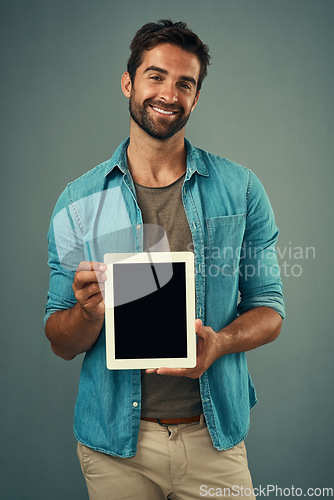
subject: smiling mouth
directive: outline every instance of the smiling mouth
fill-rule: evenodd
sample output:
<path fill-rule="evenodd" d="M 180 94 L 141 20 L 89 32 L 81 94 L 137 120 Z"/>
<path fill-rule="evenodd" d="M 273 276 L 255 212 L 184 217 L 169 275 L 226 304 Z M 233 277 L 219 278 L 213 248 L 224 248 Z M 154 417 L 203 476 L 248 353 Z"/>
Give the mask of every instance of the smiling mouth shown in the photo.
<path fill-rule="evenodd" d="M 164 115 L 168 115 L 170 116 L 174 115 L 178 113 L 177 111 L 168 111 L 156 106 L 150 105 L 151 108 L 155 111 L 159 113 Z"/>

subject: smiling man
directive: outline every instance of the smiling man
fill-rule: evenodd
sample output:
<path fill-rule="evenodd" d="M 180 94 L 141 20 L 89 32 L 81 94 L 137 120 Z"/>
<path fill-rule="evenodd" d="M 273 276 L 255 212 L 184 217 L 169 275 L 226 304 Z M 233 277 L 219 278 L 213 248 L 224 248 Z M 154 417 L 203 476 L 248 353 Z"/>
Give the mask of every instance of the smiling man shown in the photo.
<path fill-rule="evenodd" d="M 200 67 L 199 60 L 195 54 L 190 55 L 180 48 L 170 44 L 163 44 L 151 49 L 145 57 L 143 62 L 136 72 L 136 93 L 128 72 L 123 75 L 122 81 L 124 94 L 131 99 L 129 105 L 131 118 L 140 128 L 152 137 L 158 139 L 169 139 L 182 129 L 186 124 L 198 100 L 197 83 Z M 158 62 L 161 66 L 155 66 L 154 62 Z M 163 95 L 159 94 L 164 86 Z M 144 99 L 142 103 L 140 99 Z"/>
<path fill-rule="evenodd" d="M 222 492 L 226 498 L 237 496 L 254 497 L 244 441 L 248 431 L 250 410 L 256 402 L 255 390 L 247 368 L 245 352 L 272 341 L 279 335 L 284 314 L 284 302 L 275 249 L 278 233 L 270 203 L 261 183 L 251 171 L 231 161 L 195 148 L 185 137 L 185 126 L 198 101 L 209 62 L 208 47 L 184 24 L 164 20 L 144 25 L 132 40 L 127 70 L 122 77 L 122 91 L 129 100 L 130 120 L 130 138 L 125 140 L 110 159 L 68 185 L 58 200 L 53 214 L 48 237 L 49 243 L 50 286 L 45 318 L 45 331 L 55 353 L 68 361 L 80 353 L 85 353 L 75 411 L 74 431 L 78 441 L 78 454 L 91 500 L 123 499 L 150 500 L 176 499 L 188 500 Z M 103 255 L 108 252 L 138 252 L 167 249 L 174 251 L 194 251 L 196 272 L 196 301 L 197 365 L 190 369 L 160 368 L 156 370 L 108 370 L 106 366 L 104 315 L 104 285 L 106 277 Z M 171 309 L 169 317 L 160 319 L 172 329 L 177 328 Z M 138 337 L 145 329 L 145 318 L 138 318 Z"/>

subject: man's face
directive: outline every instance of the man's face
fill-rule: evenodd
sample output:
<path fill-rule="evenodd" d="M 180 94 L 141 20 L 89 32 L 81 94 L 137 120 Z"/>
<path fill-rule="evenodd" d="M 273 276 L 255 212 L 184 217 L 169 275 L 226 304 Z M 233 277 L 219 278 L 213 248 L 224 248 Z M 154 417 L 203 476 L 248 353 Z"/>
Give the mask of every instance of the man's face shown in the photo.
<path fill-rule="evenodd" d="M 129 107 L 131 116 L 140 128 L 152 137 L 162 140 L 170 138 L 182 129 L 186 124 L 192 111 L 196 105 L 199 95 L 196 91 L 200 67 L 200 63 L 196 55 L 185 51 L 176 46 L 168 44 L 161 44 L 144 53 L 142 63 L 137 69 L 133 85 L 131 87 Z"/>

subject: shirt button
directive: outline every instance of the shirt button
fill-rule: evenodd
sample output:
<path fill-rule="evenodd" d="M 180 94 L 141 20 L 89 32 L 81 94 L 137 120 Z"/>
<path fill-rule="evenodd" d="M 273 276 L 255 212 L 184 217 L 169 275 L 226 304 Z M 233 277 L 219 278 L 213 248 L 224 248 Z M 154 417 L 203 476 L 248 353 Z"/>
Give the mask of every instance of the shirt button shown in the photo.
<path fill-rule="evenodd" d="M 133 402 L 133 407 L 136 407 L 134 408 L 138 407 L 138 402 L 134 401 L 136 402 Z"/>
<path fill-rule="evenodd" d="M 136 230 L 140 230 L 142 226 L 140 225 L 142 224 L 137 224 L 136 228 L 138 229 Z"/>

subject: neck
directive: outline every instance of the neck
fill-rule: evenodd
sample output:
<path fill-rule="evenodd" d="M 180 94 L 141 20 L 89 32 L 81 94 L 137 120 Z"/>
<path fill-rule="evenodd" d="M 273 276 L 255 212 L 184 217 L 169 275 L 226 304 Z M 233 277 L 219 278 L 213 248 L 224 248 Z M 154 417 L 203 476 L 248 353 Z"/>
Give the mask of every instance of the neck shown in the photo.
<path fill-rule="evenodd" d="M 151 137 L 141 129 L 131 120 L 130 131 L 130 142 L 127 151 L 127 158 L 130 171 L 134 181 L 145 186 L 152 187 L 161 187 L 169 185 L 179 178 L 186 170 L 186 152 L 184 142 L 184 129 L 181 130 L 171 138 L 164 140 L 159 140 Z"/>

